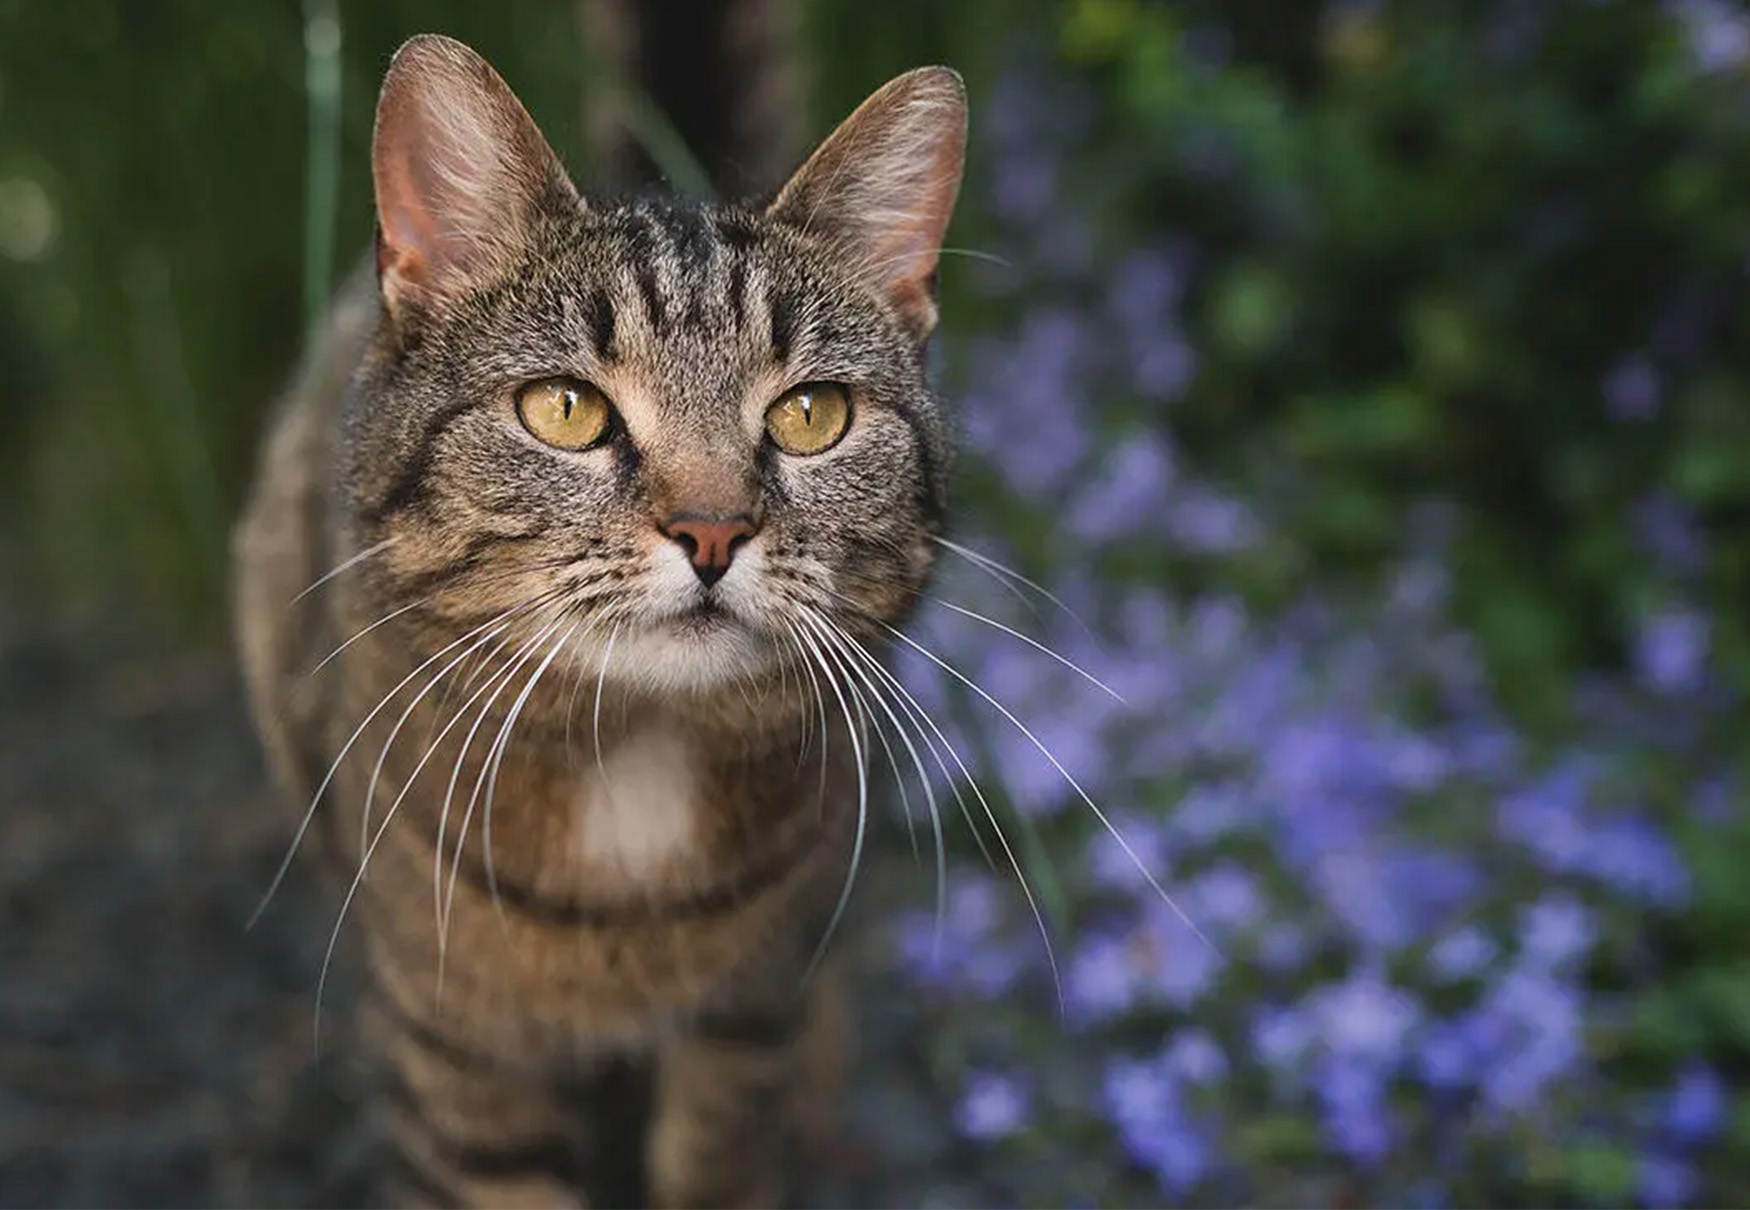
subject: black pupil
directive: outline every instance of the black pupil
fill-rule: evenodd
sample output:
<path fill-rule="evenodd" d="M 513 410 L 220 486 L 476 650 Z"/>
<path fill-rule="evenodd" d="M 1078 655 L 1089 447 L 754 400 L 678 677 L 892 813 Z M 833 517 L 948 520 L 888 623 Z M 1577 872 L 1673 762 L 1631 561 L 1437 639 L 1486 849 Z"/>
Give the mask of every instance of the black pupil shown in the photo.
<path fill-rule="evenodd" d="M 563 418 L 568 421 L 571 417 L 578 398 L 577 392 L 573 389 L 566 389 L 563 394 Z"/>
<path fill-rule="evenodd" d="M 799 401 L 805 425 L 812 426 L 812 400 L 811 395 L 805 393 L 798 396 Z"/>

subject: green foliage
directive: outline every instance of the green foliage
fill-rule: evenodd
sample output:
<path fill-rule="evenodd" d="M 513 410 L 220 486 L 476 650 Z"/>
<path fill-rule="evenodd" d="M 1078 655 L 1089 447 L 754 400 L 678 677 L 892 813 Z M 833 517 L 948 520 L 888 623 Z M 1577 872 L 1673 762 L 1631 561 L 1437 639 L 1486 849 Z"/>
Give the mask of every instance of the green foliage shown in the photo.
<path fill-rule="evenodd" d="M 574 5 L 515 0 L 506 4 L 262 0 L 234 3 L 0 0 L 0 508 L 0 545 L 43 605 L 99 607 L 125 593 L 131 607 L 209 633 L 223 608 L 227 526 L 251 474 L 259 428 L 329 290 L 370 239 L 369 136 L 376 87 L 393 48 L 411 33 L 437 29 L 471 42 L 503 71 L 573 170 L 589 175 L 581 156 L 585 86 L 596 65 L 580 39 Z M 818 132 L 888 75 L 923 61 L 953 62 L 976 80 L 998 51 L 981 30 L 1032 10 L 988 0 L 953 6 L 906 0 L 902 14 L 836 0 L 806 8 L 804 70 L 814 96 Z M 659 111 L 634 105 L 636 131 L 677 184 L 697 189 L 696 168 Z"/>
<path fill-rule="evenodd" d="M 1663 7 L 1633 0 L 1536 6 L 1440 3 L 1317 6 L 1306 47 L 1272 48 L 1242 5 L 1224 63 L 1200 57 L 1214 8 L 1084 0 L 1068 7 L 1062 40 L 1113 103 L 1102 118 L 1118 154 L 1106 168 L 1134 191 L 1136 221 L 1188 236 L 1200 262 L 1189 313 L 1204 363 L 1199 383 L 1169 420 L 1200 458 L 1244 483 L 1259 466 L 1295 468 L 1303 504 L 1295 529 L 1315 570 L 1372 568 L 1402 541 L 1400 520 L 1412 500 L 1453 500 L 1462 519 L 1455 572 L 1464 618 L 1480 631 L 1505 685 L 1522 685 L 1529 706 L 1552 673 L 1621 661 L 1631 626 L 1652 602 L 1680 591 L 1720 607 L 1717 652 L 1743 680 L 1750 601 L 1750 543 L 1741 521 L 1750 505 L 1750 315 L 1742 261 L 1750 248 L 1750 138 L 1744 77 L 1701 73 Z M 1633 524 L 1638 504 L 1662 495 L 1693 511 L 1710 553 L 1689 584 L 1662 581 Z M 1613 371 L 1646 365 L 1644 414 L 1615 419 L 1606 400 Z"/>

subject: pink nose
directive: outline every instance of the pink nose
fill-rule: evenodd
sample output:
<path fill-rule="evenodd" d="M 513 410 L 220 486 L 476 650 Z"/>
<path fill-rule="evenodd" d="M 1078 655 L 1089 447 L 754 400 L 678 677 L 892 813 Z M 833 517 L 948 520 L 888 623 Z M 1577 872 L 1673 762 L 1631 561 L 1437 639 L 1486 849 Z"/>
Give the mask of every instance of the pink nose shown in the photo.
<path fill-rule="evenodd" d="M 667 519 L 661 527 L 663 533 L 682 547 L 688 555 L 699 578 L 708 587 L 716 583 L 727 571 L 737 550 L 755 535 L 756 529 L 752 517 L 739 515 L 723 518 L 702 516 L 695 514 L 678 514 Z"/>

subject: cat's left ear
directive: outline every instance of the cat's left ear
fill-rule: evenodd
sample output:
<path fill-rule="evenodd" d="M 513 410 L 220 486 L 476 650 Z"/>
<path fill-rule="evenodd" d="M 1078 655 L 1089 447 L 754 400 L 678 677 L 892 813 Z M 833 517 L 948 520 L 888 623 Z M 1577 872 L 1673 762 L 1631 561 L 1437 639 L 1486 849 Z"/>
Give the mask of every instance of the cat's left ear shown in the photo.
<path fill-rule="evenodd" d="M 832 240 L 885 296 L 920 344 L 936 325 L 936 276 L 940 249 L 959 193 L 968 127 L 964 84 L 956 71 L 940 66 L 919 68 L 895 78 L 868 98 L 818 149 L 782 189 L 767 213 Z"/>
<path fill-rule="evenodd" d="M 379 233 L 378 263 L 383 298 L 397 320 L 452 298 L 504 268 L 529 241 L 542 210 L 578 207 L 578 192 L 536 124 L 497 72 L 467 45 L 440 35 L 419 35 L 406 42 L 392 59 L 379 97 L 373 141 L 373 169 Z"/>

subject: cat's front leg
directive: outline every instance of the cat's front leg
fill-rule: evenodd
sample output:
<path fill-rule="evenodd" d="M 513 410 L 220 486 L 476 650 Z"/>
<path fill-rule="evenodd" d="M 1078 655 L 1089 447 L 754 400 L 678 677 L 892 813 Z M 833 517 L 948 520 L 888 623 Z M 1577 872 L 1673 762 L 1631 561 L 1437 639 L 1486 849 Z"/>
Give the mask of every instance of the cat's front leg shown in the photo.
<path fill-rule="evenodd" d="M 655 1116 L 649 1142 L 648 1171 L 653 1206 L 666 1210 L 757 1208 L 772 1210 L 786 1205 L 793 1186 L 791 1111 L 803 1072 L 810 1017 L 801 995 L 785 1003 L 704 1011 L 664 1042 L 658 1050 Z"/>

